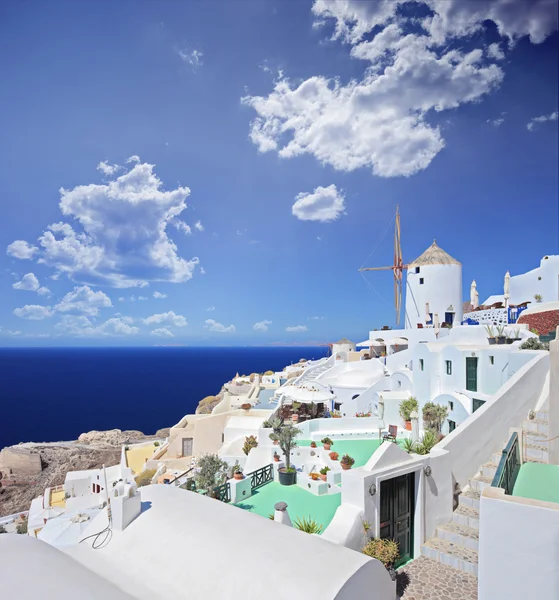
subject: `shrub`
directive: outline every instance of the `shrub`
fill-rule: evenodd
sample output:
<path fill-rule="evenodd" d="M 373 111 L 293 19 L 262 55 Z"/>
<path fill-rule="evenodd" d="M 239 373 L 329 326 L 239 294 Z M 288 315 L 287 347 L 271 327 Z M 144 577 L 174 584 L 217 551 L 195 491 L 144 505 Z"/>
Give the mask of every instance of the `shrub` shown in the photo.
<path fill-rule="evenodd" d="M 321 441 L 322 444 L 330 445 L 334 445 L 334 442 L 328 437 L 324 437 Z"/>
<path fill-rule="evenodd" d="M 392 567 L 393 565 L 399 557 L 400 553 L 399 552 L 398 543 L 393 540 L 375 538 L 366 544 L 362 549 L 362 553 L 378 560 L 383 563 L 386 568 Z"/>
<path fill-rule="evenodd" d="M 295 519 L 294 526 L 301 531 L 311 534 L 320 534 L 323 528 L 322 525 L 309 516 Z"/>
<path fill-rule="evenodd" d="M 540 294 L 535 294 L 534 297 L 535 301 L 539 303 L 541 303 L 543 300 L 543 296 Z"/>
<path fill-rule="evenodd" d="M 223 483 L 226 478 L 229 465 L 216 454 L 208 454 L 198 458 L 197 465 L 196 484 L 198 489 L 204 489 L 209 490 Z"/>
<path fill-rule="evenodd" d="M 231 471 L 233 475 L 236 473 L 243 473 L 243 469 L 239 464 L 237 460 L 235 464 L 232 468 L 232 471 Z"/>
<path fill-rule="evenodd" d="M 418 410 L 419 405 L 417 399 L 412 396 L 407 399 L 400 402 L 399 409 L 399 413 L 404 421 L 409 421 L 411 418 L 411 413 Z"/>
<path fill-rule="evenodd" d="M 427 430 L 432 430 L 438 433 L 440 433 L 442 425 L 448 414 L 448 407 L 431 402 L 427 402 L 423 408 L 423 419 L 424 425 Z"/>
<path fill-rule="evenodd" d="M 331 470 L 330 467 L 326 466 L 320 469 L 320 473 L 321 475 L 325 475 Z"/>
<path fill-rule="evenodd" d="M 355 462 L 355 459 L 348 454 L 346 454 L 342 456 L 341 463 L 348 464 L 352 467 Z"/>
<path fill-rule="evenodd" d="M 520 345 L 520 349 L 525 350 L 523 349 L 530 350 L 549 350 L 549 344 L 545 342 L 541 342 L 538 338 L 532 337 L 526 340 Z"/>
<path fill-rule="evenodd" d="M 159 447 L 160 446 L 160 442 L 156 441 L 155 440 L 154 445 L 155 447 Z"/>
<path fill-rule="evenodd" d="M 28 532 L 28 520 L 27 515 L 16 527 L 16 533 L 19 534 L 27 534 Z"/>
<path fill-rule="evenodd" d="M 245 437 L 245 441 L 242 449 L 245 455 L 248 455 L 250 451 L 252 448 L 256 448 L 258 446 L 258 442 L 255 436 L 254 435 L 250 435 Z"/>
<path fill-rule="evenodd" d="M 416 448 L 416 442 L 410 438 L 404 438 L 401 444 L 402 448 L 408 453 L 415 452 Z"/>
<path fill-rule="evenodd" d="M 136 475 L 135 480 L 138 487 L 140 487 L 151 484 L 151 481 L 156 473 L 156 469 L 147 469 Z"/>
<path fill-rule="evenodd" d="M 417 454 L 424 455 L 430 453 L 431 449 L 435 446 L 438 441 L 438 435 L 433 432 L 434 431 L 426 431 L 421 439 L 416 446 L 416 450 Z"/>

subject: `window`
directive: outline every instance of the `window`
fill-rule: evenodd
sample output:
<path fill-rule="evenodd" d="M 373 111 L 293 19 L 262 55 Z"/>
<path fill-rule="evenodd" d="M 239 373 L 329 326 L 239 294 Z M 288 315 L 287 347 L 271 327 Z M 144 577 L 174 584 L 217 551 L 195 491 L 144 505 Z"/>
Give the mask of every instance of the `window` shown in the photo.
<path fill-rule="evenodd" d="M 424 359 L 419 359 L 419 367 L 422 372 L 424 369 Z"/>
<path fill-rule="evenodd" d="M 453 411 L 454 407 L 454 403 L 451 401 L 448 402 L 450 411 Z"/>
<path fill-rule="evenodd" d="M 415 272 L 416 274 L 420 273 L 420 267 L 415 267 Z"/>
<path fill-rule="evenodd" d="M 490 355 L 489 357 L 489 361 L 491 365 L 494 365 L 494 356 Z"/>
<path fill-rule="evenodd" d="M 484 403 L 485 405 L 485 401 L 483 400 L 473 398 L 472 401 L 472 406 L 473 412 L 474 412 L 480 408 Z"/>
<path fill-rule="evenodd" d="M 448 360 L 445 361 L 446 365 L 446 374 L 448 375 L 452 375 L 452 361 Z"/>
<path fill-rule="evenodd" d="M 455 421 L 451 420 L 448 420 L 449 429 L 449 433 L 450 433 L 455 430 L 456 426 L 456 425 Z"/>
<path fill-rule="evenodd" d="M 424 278 L 420 278 L 419 282 L 422 286 L 424 283 Z"/>

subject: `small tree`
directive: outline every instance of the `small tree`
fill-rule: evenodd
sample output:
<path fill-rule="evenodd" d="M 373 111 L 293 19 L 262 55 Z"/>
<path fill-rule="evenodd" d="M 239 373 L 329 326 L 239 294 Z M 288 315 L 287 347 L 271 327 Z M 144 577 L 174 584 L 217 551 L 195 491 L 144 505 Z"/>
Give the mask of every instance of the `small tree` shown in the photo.
<path fill-rule="evenodd" d="M 302 433 L 301 430 L 291 424 L 285 424 L 280 430 L 278 436 L 279 445 L 285 456 L 286 462 L 286 471 L 291 472 L 294 470 L 291 466 L 290 460 L 291 456 L 290 455 L 292 450 L 298 446 L 296 438 Z"/>
<path fill-rule="evenodd" d="M 16 533 L 19 534 L 27 534 L 28 532 L 28 517 L 26 516 L 16 527 Z"/>
<path fill-rule="evenodd" d="M 2 525 L 0 525 L 0 534 L 7 533 L 7 532 L 6 528 Z"/>
<path fill-rule="evenodd" d="M 411 417 L 411 413 L 418 410 L 418 402 L 416 398 L 411 395 L 409 398 L 400 402 L 399 409 L 399 413 L 404 421 L 410 421 Z"/>
<path fill-rule="evenodd" d="M 439 433 L 440 433 L 442 425 L 448 414 L 448 407 L 431 402 L 427 402 L 423 408 L 423 418 L 425 429 Z"/>
<path fill-rule="evenodd" d="M 258 446 L 258 442 L 255 436 L 254 435 L 250 435 L 245 437 L 245 441 L 242 449 L 245 455 L 248 455 L 250 451 L 252 448 L 256 448 Z"/>
<path fill-rule="evenodd" d="M 541 342 L 538 338 L 532 337 L 527 339 L 520 345 L 520 349 L 533 350 L 549 350 L 549 344 L 545 342 Z"/>
<path fill-rule="evenodd" d="M 223 483 L 226 478 L 228 469 L 228 463 L 223 460 L 216 454 L 207 454 L 198 459 L 197 464 L 197 473 L 195 477 L 197 488 L 202 489 L 211 490 L 215 487 Z"/>

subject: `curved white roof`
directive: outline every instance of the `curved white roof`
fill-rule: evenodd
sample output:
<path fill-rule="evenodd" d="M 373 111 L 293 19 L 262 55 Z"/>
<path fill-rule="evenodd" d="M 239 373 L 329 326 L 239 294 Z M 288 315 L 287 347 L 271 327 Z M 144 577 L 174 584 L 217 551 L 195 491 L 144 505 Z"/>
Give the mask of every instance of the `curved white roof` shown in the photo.
<path fill-rule="evenodd" d="M 301 402 L 309 403 L 314 402 L 324 402 L 332 400 L 336 397 L 331 391 L 329 387 L 317 382 L 308 382 L 300 385 L 289 385 L 279 389 L 278 391 L 285 394 L 286 398 Z"/>

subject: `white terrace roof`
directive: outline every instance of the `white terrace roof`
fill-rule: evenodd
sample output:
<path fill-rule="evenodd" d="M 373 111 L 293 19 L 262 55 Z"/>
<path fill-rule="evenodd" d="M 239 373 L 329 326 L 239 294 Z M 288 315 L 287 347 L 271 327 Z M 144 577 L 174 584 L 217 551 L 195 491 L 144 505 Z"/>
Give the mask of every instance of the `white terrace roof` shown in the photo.
<path fill-rule="evenodd" d="M 290 385 L 279 388 L 278 392 L 283 393 L 288 398 L 296 401 L 309 403 L 314 402 L 323 402 L 331 400 L 337 397 L 330 391 L 330 388 L 316 382 L 309 382 L 296 386 Z"/>

